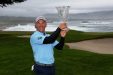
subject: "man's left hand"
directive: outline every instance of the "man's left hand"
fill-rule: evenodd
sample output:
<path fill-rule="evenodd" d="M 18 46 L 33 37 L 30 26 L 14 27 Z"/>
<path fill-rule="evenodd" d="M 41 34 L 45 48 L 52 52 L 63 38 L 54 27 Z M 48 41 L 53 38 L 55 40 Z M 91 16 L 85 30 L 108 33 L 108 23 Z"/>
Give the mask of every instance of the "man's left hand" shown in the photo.
<path fill-rule="evenodd" d="M 69 30 L 69 28 L 66 28 L 62 29 L 60 33 L 61 37 L 65 37 L 67 33 Z"/>

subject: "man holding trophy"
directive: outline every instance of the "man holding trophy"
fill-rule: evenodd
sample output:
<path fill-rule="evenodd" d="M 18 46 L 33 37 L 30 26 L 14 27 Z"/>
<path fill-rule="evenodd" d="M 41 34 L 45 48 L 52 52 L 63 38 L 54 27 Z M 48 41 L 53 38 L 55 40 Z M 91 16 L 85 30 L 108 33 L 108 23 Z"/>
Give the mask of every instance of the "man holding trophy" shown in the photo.
<path fill-rule="evenodd" d="M 30 43 L 33 51 L 34 59 L 35 62 L 33 71 L 34 71 L 36 75 L 55 75 L 55 71 L 54 58 L 54 53 L 53 48 L 55 48 L 59 50 L 62 50 L 63 49 L 65 37 L 68 31 L 68 29 L 66 23 L 66 19 L 64 19 L 64 17 L 65 15 L 66 17 L 66 13 L 64 16 L 61 17 L 65 20 L 63 20 L 63 22 L 59 24 L 58 28 L 50 35 L 45 33 L 45 29 L 47 25 L 46 18 L 42 17 L 43 16 L 36 18 L 35 25 L 36 31 L 31 35 L 30 39 Z M 62 7 L 58 7 L 57 8 L 58 12 L 61 15 L 59 16 L 64 15 L 61 12 Z M 58 43 L 57 38 L 60 37 L 60 41 Z M 65 8 L 66 10 L 67 6 L 66 6 L 64 7 L 62 8 Z M 63 10 L 63 12 L 68 12 L 65 10 Z"/>

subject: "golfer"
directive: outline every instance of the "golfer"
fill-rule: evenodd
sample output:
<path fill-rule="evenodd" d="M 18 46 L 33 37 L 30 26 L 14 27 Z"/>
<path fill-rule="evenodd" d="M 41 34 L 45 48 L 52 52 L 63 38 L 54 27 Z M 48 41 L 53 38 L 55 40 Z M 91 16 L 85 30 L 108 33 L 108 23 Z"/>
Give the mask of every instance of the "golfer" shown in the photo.
<path fill-rule="evenodd" d="M 38 17 L 37 19 L 36 17 L 35 25 L 36 31 L 31 35 L 30 40 L 30 42 L 33 52 L 35 65 L 34 63 L 34 68 L 33 72 L 34 71 L 36 75 L 55 75 L 55 66 L 54 61 L 55 61 L 54 57 L 54 53 L 53 49 L 55 48 L 59 50 L 62 50 L 64 45 L 64 42 L 66 34 L 68 31 L 66 24 L 67 23 L 63 23 L 59 24 L 58 28 L 50 35 L 51 34 L 46 34 L 45 29 L 47 25 L 47 21 L 45 17 Z M 59 36 L 60 37 L 60 41 L 59 42 L 56 40 Z"/>

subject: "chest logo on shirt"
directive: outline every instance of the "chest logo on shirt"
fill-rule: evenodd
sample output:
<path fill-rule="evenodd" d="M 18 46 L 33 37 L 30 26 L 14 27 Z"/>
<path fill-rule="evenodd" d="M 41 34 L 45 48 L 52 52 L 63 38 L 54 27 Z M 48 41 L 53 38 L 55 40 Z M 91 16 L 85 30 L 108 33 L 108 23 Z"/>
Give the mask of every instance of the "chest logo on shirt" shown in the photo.
<path fill-rule="evenodd" d="M 38 40 L 42 39 L 42 37 L 38 37 Z"/>

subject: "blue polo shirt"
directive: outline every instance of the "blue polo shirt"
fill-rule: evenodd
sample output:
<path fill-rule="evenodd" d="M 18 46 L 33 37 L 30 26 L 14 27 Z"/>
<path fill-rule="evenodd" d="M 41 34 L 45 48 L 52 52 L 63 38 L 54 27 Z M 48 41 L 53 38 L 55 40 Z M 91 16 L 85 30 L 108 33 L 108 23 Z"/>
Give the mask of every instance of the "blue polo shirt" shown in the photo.
<path fill-rule="evenodd" d="M 54 63 L 54 51 L 53 50 L 54 46 L 55 46 L 60 42 L 56 41 L 53 43 L 47 44 L 43 44 L 43 42 L 46 36 L 49 36 L 49 34 L 45 34 L 45 35 L 42 33 L 38 31 L 37 31 L 33 33 L 30 38 L 30 44 L 31 44 L 34 56 L 34 57 L 35 62 L 37 62 L 45 64 L 50 64 Z"/>

